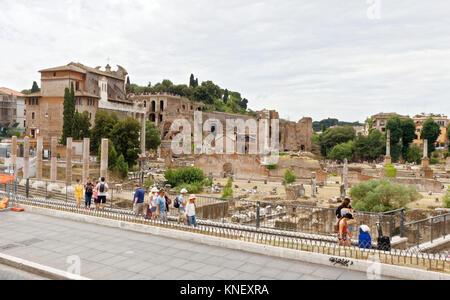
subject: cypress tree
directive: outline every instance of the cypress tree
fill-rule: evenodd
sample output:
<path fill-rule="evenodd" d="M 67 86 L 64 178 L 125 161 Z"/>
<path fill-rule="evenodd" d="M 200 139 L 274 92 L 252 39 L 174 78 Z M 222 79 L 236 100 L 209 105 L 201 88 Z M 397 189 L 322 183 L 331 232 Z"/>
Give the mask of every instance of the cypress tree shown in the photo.
<path fill-rule="evenodd" d="M 68 88 L 65 89 L 64 101 L 63 106 L 64 104 L 63 119 L 63 130 L 62 137 L 60 143 L 61 144 L 66 145 L 67 139 L 68 137 L 72 137 L 72 133 L 75 111 L 75 97 L 74 86 L 72 82 L 70 92 Z"/>
<path fill-rule="evenodd" d="M 36 82 L 37 81 L 33 81 L 32 90 L 31 88 L 31 93 L 35 93 L 40 91 L 40 89 Z"/>
<path fill-rule="evenodd" d="M 195 87 L 195 81 L 193 73 L 192 75 L 191 73 L 189 86 L 191 87 Z"/>

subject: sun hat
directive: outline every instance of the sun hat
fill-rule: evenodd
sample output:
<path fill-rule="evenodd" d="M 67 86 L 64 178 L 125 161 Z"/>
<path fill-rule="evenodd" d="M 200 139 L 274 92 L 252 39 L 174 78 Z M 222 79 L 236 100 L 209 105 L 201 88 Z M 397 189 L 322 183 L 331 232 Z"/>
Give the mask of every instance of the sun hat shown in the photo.
<path fill-rule="evenodd" d="M 155 187 L 150 191 L 153 193 L 157 193 L 160 191 Z"/>
<path fill-rule="evenodd" d="M 180 192 L 182 194 L 186 194 L 189 192 L 187 190 L 183 188 Z"/>
<path fill-rule="evenodd" d="M 192 194 L 191 196 L 190 194 L 189 200 L 195 200 L 196 198 L 196 196 Z"/>

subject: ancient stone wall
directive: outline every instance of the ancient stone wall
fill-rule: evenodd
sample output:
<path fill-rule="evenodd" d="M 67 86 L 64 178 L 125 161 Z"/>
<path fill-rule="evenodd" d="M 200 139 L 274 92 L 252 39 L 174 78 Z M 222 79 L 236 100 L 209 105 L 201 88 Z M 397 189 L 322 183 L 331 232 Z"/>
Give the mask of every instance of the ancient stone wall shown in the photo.
<path fill-rule="evenodd" d="M 285 121 L 280 121 L 280 136 L 281 134 L 280 149 L 282 151 L 312 151 L 312 138 L 313 134 L 312 123 L 312 118 L 302 118 L 298 123 Z"/>

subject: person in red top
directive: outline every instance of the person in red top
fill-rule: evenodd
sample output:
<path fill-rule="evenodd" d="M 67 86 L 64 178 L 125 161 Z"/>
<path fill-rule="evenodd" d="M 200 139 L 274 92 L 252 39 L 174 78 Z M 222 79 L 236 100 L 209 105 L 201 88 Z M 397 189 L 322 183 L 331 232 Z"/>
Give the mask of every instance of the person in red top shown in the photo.
<path fill-rule="evenodd" d="M 348 221 L 352 220 L 353 219 L 353 215 L 351 213 L 347 213 L 340 219 L 338 223 L 339 231 L 338 237 L 339 241 L 339 246 L 346 246 L 350 247 L 351 245 L 351 238 L 348 234 Z"/>

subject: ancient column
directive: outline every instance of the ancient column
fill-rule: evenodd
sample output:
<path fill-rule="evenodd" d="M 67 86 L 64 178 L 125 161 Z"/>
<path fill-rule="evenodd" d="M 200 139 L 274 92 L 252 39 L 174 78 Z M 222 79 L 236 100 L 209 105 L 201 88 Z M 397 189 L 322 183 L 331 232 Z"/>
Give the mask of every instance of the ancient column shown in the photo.
<path fill-rule="evenodd" d="M 72 145 L 73 139 L 69 137 L 68 136 L 66 143 L 66 183 L 69 185 L 73 184 L 72 183 Z"/>
<path fill-rule="evenodd" d="M 108 161 L 108 139 L 102 139 L 101 150 L 101 163 L 100 176 L 106 178 L 107 180 Z"/>
<path fill-rule="evenodd" d="M 90 151 L 90 140 L 89 138 L 85 138 L 84 140 L 83 147 L 83 167 L 82 176 L 83 184 L 85 184 L 86 183 L 88 178 L 89 178 L 89 171 Z"/>
<path fill-rule="evenodd" d="M 389 129 L 387 132 L 386 150 L 385 165 L 390 164 L 392 163 L 391 150 L 391 133 Z"/>
<path fill-rule="evenodd" d="M 141 153 L 145 158 L 146 148 L 146 121 L 145 114 L 143 114 L 142 117 L 142 122 L 141 120 L 142 125 L 141 134 Z"/>
<path fill-rule="evenodd" d="M 346 190 L 344 185 L 343 183 L 340 187 L 341 202 L 342 201 L 346 198 Z"/>
<path fill-rule="evenodd" d="M 36 156 L 37 154 L 36 161 L 36 177 L 38 180 L 42 180 L 42 160 L 43 142 L 43 137 L 38 137 L 37 140 L 37 149 Z"/>
<path fill-rule="evenodd" d="M 50 177 L 52 182 L 55 182 L 57 179 L 57 139 L 56 137 L 52 137 L 51 142 L 51 158 Z"/>
<path fill-rule="evenodd" d="M 425 167 L 429 167 L 428 149 L 428 140 L 424 140 L 424 146 L 423 153 L 422 166 Z"/>
<path fill-rule="evenodd" d="M 30 167 L 30 161 L 29 163 L 30 155 L 30 143 L 29 138 L 27 135 L 24 139 L 24 149 L 23 168 L 23 179 L 29 179 Z"/>
<path fill-rule="evenodd" d="M 348 188 L 348 159 L 346 159 L 344 160 L 343 177 L 343 181 L 344 187 L 347 192 Z"/>
<path fill-rule="evenodd" d="M 14 136 L 12 138 L 12 144 L 10 158 L 11 156 L 11 162 L 10 164 L 13 169 L 14 169 L 15 175 L 17 174 L 17 138 L 18 137 Z"/>
<path fill-rule="evenodd" d="M 317 194 L 317 176 L 316 172 L 314 172 L 312 173 L 311 188 L 311 196 L 312 198 L 316 198 Z"/>

